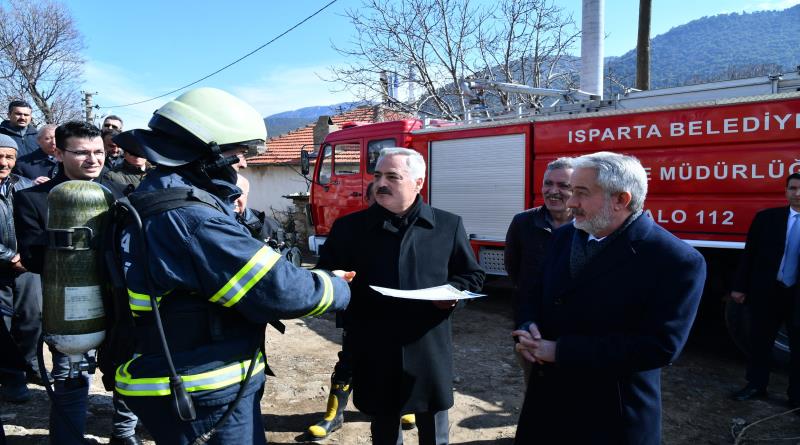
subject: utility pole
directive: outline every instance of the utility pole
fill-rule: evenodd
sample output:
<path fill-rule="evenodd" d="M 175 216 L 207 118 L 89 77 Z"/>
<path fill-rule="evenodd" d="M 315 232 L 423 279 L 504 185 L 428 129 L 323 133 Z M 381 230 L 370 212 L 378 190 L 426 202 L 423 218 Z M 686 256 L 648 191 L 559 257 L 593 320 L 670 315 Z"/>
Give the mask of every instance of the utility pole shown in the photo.
<path fill-rule="evenodd" d="M 650 90 L 650 40 L 651 18 L 651 7 L 652 0 L 640 0 L 637 48 L 636 79 L 636 88 L 640 90 Z"/>
<path fill-rule="evenodd" d="M 84 97 L 83 101 L 85 105 L 85 121 L 88 123 L 93 124 L 94 119 L 93 112 L 93 104 L 92 99 L 93 95 L 98 94 L 96 93 L 87 92 L 83 91 Z"/>

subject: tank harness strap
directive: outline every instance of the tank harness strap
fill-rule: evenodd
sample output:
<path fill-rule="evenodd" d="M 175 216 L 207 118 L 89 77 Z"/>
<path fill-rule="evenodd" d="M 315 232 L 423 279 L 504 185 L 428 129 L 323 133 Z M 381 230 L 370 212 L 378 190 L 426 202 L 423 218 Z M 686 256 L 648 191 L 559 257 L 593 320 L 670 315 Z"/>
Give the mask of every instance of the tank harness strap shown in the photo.
<path fill-rule="evenodd" d="M 143 220 L 150 216 L 166 212 L 167 211 L 193 205 L 202 205 L 210 207 L 224 213 L 224 209 L 220 205 L 208 192 L 198 189 L 179 187 L 181 188 L 169 188 L 150 192 L 134 193 L 125 198 L 130 202 L 139 214 L 141 219 Z"/>
<path fill-rule="evenodd" d="M 209 193 L 200 189 L 184 187 L 177 187 L 148 192 L 138 192 L 131 194 L 119 201 L 126 201 L 133 206 L 143 220 L 150 216 L 160 214 L 175 209 L 196 205 L 210 207 L 224 214 L 225 211 L 217 200 Z M 153 350 L 159 347 L 158 338 L 154 325 L 140 324 L 135 331 L 138 338 L 139 350 Z M 208 318 L 212 337 L 218 339 L 221 327 L 217 315 L 209 311 Z M 268 323 L 282 334 L 285 332 L 285 326 L 282 322 L 275 320 Z"/>

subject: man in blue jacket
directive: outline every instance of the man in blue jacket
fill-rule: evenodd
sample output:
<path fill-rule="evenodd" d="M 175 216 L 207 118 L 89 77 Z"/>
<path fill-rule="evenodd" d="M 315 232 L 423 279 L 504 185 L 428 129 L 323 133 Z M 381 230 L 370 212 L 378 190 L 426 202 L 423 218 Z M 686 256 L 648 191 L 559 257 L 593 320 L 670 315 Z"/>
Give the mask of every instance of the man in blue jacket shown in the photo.
<path fill-rule="evenodd" d="M 520 417 L 515 444 L 660 444 L 661 424 L 660 369 L 674 361 L 686 342 L 701 298 L 705 276 L 705 261 L 697 251 L 656 224 L 642 211 L 647 189 L 647 175 L 637 158 L 601 151 L 574 159 L 571 180 L 573 194 L 566 204 L 573 210 L 574 223 L 556 230 L 539 277 L 520 311 L 528 320 L 512 334 L 520 340 L 516 348 L 534 365 Z"/>
<path fill-rule="evenodd" d="M 134 130 L 117 135 L 114 142 L 158 165 L 128 198 L 143 218 L 143 230 L 128 224 L 116 239 L 128 293 L 128 302 L 138 333 L 134 354 L 116 370 L 116 387 L 158 443 L 189 444 L 199 436 L 213 436 L 213 444 L 266 444 L 259 403 L 265 382 L 264 332 L 267 323 L 344 309 L 350 298 L 349 288 L 343 277 L 353 278 L 351 273 L 299 269 L 285 260 L 279 254 L 254 237 L 235 218 L 232 204 L 242 191 L 235 186 L 237 175 L 233 166 L 241 153 L 263 148 L 267 133 L 261 115 L 247 103 L 219 89 L 199 88 L 187 92 L 157 110 L 148 124 L 151 130 Z M 153 212 L 145 211 L 149 202 L 164 200 L 175 195 L 179 204 Z M 163 335 L 158 331 L 154 303 L 163 323 Z M 188 393 L 178 404 L 173 397 Z M 160 341 L 166 340 L 170 355 Z"/>

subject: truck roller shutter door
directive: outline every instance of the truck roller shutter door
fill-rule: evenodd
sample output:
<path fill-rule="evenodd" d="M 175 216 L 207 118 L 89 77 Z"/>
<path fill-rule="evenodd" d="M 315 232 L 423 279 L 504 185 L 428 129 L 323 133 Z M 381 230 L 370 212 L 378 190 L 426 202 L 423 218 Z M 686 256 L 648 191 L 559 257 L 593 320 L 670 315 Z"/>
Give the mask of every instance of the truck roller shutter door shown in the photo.
<path fill-rule="evenodd" d="M 525 134 L 480 137 L 431 142 L 429 157 L 429 201 L 432 206 L 460 215 L 463 219 L 466 231 L 474 239 L 482 240 L 503 241 L 509 224 L 514 215 L 524 210 L 525 170 Z"/>

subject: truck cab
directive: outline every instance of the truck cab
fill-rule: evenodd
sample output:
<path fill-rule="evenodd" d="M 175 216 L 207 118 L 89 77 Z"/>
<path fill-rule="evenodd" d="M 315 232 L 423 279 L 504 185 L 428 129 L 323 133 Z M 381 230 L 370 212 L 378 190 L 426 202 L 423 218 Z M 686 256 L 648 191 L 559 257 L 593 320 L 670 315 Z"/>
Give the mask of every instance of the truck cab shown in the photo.
<path fill-rule="evenodd" d="M 340 217 L 367 207 L 365 196 L 367 185 L 371 182 L 380 150 L 387 147 L 409 147 L 411 143 L 411 132 L 421 127 L 423 122 L 412 119 L 370 124 L 352 122 L 343 124 L 341 130 L 330 133 L 325 139 L 315 157 L 316 163 L 312 177 L 310 213 L 315 234 L 309 237 L 309 246 L 313 252 L 318 253 L 328 234 L 334 221 Z"/>

